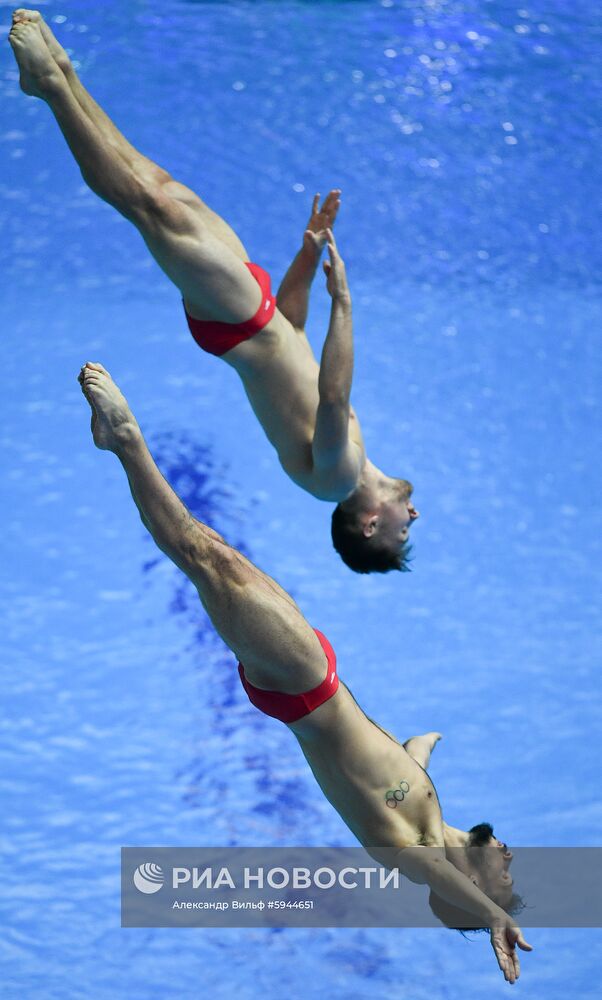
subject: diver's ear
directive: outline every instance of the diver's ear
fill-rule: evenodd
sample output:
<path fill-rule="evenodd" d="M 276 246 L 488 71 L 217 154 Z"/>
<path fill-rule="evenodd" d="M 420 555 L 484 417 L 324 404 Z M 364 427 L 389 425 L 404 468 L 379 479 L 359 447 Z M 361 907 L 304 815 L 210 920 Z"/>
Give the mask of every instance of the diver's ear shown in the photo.
<path fill-rule="evenodd" d="M 375 533 L 378 527 L 379 519 L 378 515 L 371 515 L 363 522 L 362 529 L 362 533 L 364 537 L 368 538 L 372 537 Z"/>

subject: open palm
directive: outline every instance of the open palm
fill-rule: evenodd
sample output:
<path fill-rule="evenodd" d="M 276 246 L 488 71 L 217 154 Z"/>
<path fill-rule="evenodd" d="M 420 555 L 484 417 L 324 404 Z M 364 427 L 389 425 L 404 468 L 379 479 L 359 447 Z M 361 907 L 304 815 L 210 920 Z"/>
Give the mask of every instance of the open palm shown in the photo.
<path fill-rule="evenodd" d="M 516 949 L 516 945 L 524 951 L 532 951 L 532 946 L 525 941 L 520 928 L 509 923 L 505 926 L 491 929 L 491 944 L 495 953 L 498 963 L 506 981 L 513 983 L 520 977 L 520 965 Z"/>
<path fill-rule="evenodd" d="M 340 205 L 341 190 L 337 189 L 332 189 L 324 200 L 320 209 L 320 194 L 314 195 L 311 214 L 304 235 L 304 245 L 308 248 L 320 253 L 327 242 L 328 236 L 327 231 L 333 227 Z"/>

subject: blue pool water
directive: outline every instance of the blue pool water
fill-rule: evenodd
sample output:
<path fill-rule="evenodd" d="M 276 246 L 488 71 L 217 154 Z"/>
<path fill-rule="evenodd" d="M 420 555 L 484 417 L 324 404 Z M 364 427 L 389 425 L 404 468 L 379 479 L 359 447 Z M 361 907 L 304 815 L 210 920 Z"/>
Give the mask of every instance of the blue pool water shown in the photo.
<path fill-rule="evenodd" d="M 124 844 L 352 845 L 354 838 L 323 799 L 288 731 L 252 710 L 236 680 L 232 662 L 176 570 L 157 554 L 141 528 L 117 462 L 93 449 L 76 373 L 86 358 L 101 360 L 121 383 L 164 469 L 190 505 L 288 589 L 337 650 L 341 672 L 368 713 L 402 737 L 436 728 L 445 734 L 431 765 L 447 821 L 465 828 L 485 818 L 512 845 L 599 844 L 601 519 L 600 514 L 600 121 L 602 22 L 596 3 L 392 0 L 345 2 L 177 2 L 85 5 L 70 0 L 41 7 L 78 63 L 84 82 L 137 146 L 195 189 L 239 231 L 251 254 L 279 280 L 299 243 L 314 190 L 344 189 L 337 234 L 354 297 L 356 371 L 353 397 L 374 462 L 413 481 L 419 510 L 412 575 L 361 578 L 347 572 L 329 547 L 329 509 L 285 480 L 231 370 L 195 349 L 182 320 L 178 295 L 151 261 L 134 230 L 86 189 L 45 106 L 21 94 L 8 45 L 1 62 L 0 189 L 3 358 L 3 713 L 1 717 L 3 997 L 63 1000 L 130 998 L 467 998 L 498 997 L 507 991 L 485 940 L 469 942 L 446 930 L 126 931 L 119 928 L 119 847 Z M 602 939 L 598 931 L 535 931 L 518 988 L 525 998 L 597 997 Z M 309 323 L 310 339 L 319 350 L 328 318 L 328 298 L 318 277 Z M 0 3 L 0 30 L 7 35 L 11 7 Z"/>

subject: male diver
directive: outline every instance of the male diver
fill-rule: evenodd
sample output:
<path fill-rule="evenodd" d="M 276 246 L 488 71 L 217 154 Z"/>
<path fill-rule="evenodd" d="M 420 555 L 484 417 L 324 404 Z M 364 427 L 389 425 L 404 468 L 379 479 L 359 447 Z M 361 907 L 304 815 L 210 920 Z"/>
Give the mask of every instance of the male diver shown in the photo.
<path fill-rule="evenodd" d="M 252 262 L 235 232 L 195 194 L 133 148 L 84 89 L 67 54 L 37 11 L 15 10 L 9 38 L 19 66 L 21 86 L 26 93 L 43 99 L 50 107 L 89 187 L 136 226 L 155 260 L 181 292 L 191 333 L 202 349 L 221 357 L 238 372 L 254 411 L 289 478 L 315 497 L 336 504 L 332 519 L 332 542 L 348 567 L 360 573 L 407 569 L 408 536 L 411 523 L 419 516 L 410 499 L 413 488 L 408 481 L 387 476 L 367 458 L 358 420 L 349 403 L 353 370 L 353 346 L 351 300 L 344 267 L 331 232 L 340 204 L 340 190 L 332 190 L 321 205 L 317 194 L 302 244 L 274 297 L 267 272 Z M 311 286 L 325 244 L 330 258 L 324 264 L 331 304 L 330 322 L 319 366 L 304 332 Z"/>
<path fill-rule="evenodd" d="M 399 870 L 414 882 L 429 884 L 431 908 L 450 927 L 488 928 L 498 963 L 507 981 L 514 982 L 520 973 L 515 946 L 531 951 L 510 913 L 517 909 L 509 867 L 513 856 L 505 844 L 495 839 L 490 824 L 479 824 L 467 832 L 445 824 L 436 791 L 426 772 L 432 749 L 441 735 L 433 732 L 410 739 L 403 745 L 366 716 L 337 674 L 336 656 L 326 637 L 307 623 L 291 596 L 210 528 L 194 518 L 159 472 L 128 404 L 106 370 L 100 364 L 87 362 L 78 378 L 92 410 L 92 431 L 96 447 L 114 452 L 122 464 L 142 520 L 157 545 L 191 580 L 217 632 L 238 658 L 240 680 L 251 702 L 266 714 L 285 722 L 294 734 L 324 794 L 368 853 L 379 863 Z M 473 851 L 472 847 L 485 844 L 487 850 Z"/>

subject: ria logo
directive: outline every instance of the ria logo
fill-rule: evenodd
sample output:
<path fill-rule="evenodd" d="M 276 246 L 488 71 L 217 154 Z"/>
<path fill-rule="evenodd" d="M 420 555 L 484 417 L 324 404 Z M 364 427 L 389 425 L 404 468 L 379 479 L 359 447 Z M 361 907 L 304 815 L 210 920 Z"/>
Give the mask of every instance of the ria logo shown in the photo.
<path fill-rule="evenodd" d="M 160 866 L 152 863 L 146 863 L 139 866 L 135 871 L 133 877 L 134 886 L 140 891 L 149 894 L 157 892 L 162 886 L 164 882 L 164 875 Z"/>

